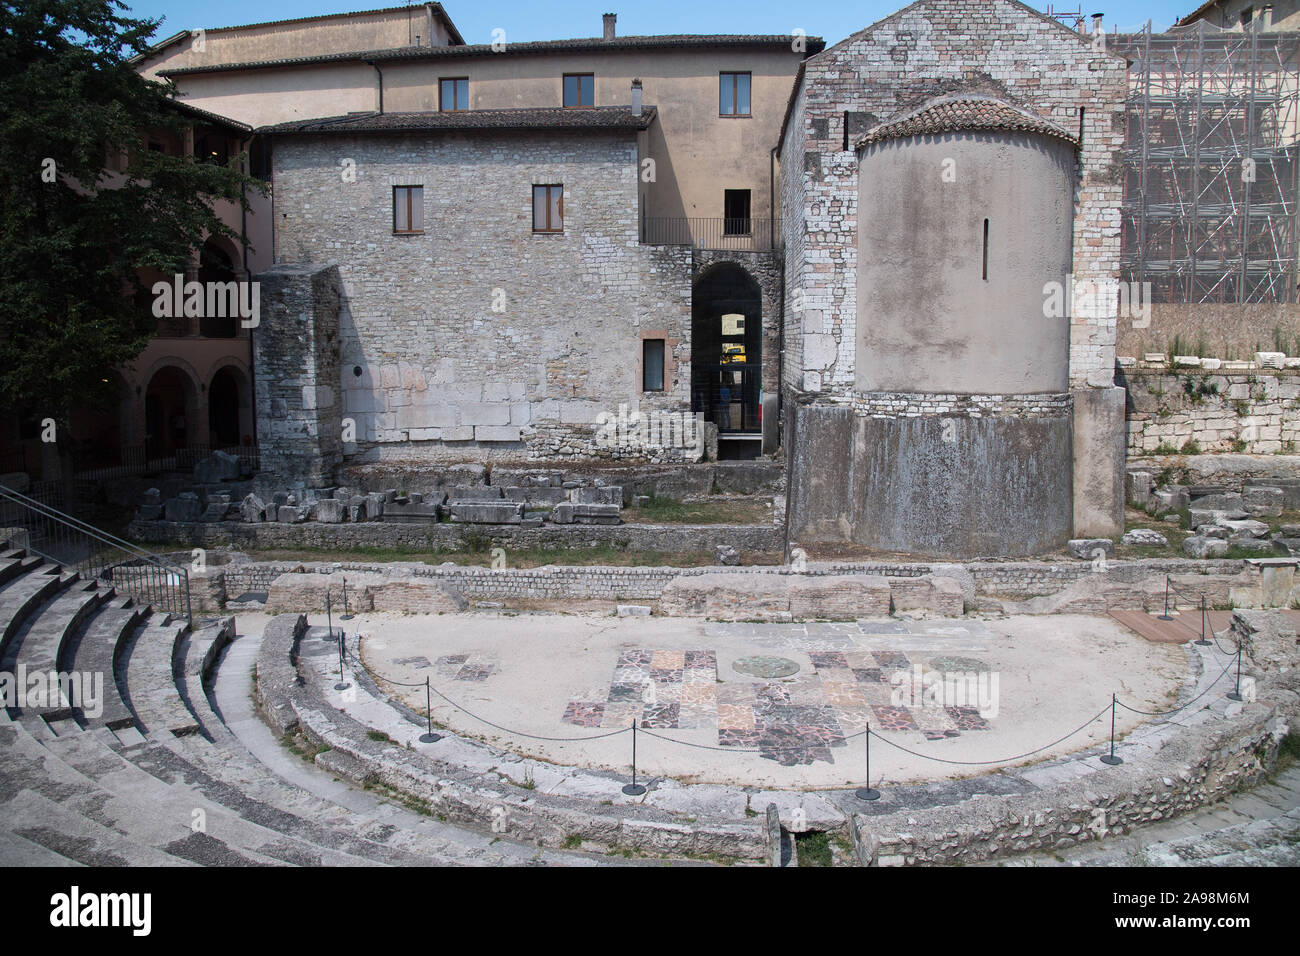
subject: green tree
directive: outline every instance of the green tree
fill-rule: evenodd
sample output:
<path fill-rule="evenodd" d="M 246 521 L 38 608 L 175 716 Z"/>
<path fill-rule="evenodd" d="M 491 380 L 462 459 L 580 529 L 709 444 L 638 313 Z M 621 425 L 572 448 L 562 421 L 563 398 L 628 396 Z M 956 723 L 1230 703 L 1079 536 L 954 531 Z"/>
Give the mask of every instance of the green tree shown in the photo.
<path fill-rule="evenodd" d="M 236 168 L 201 163 L 144 148 L 147 131 L 180 130 L 189 122 L 173 104 L 174 86 L 141 77 L 129 60 L 145 50 L 160 21 L 130 18 L 119 0 L 0 0 L 0 168 L 8 179 L 0 193 L 0 408 L 27 408 L 65 424 L 72 408 L 111 401 L 108 370 L 136 358 L 157 326 L 136 271 L 151 266 L 168 276 L 181 271 L 206 234 L 239 238 L 213 213 L 213 200 L 224 197 L 247 206 L 245 188 L 262 188 Z M 104 173 L 108 155 L 124 149 L 128 164 L 119 186 Z"/>

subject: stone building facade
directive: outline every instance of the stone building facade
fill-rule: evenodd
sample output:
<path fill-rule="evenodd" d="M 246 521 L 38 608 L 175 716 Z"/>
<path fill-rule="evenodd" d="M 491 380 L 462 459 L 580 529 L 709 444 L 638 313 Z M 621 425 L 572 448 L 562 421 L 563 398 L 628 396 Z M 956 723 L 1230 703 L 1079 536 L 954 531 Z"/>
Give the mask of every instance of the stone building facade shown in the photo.
<path fill-rule="evenodd" d="M 340 282 L 336 387 L 341 418 L 355 425 L 341 451 L 355 462 L 619 457 L 636 451 L 609 444 L 606 424 L 637 411 L 646 416 L 690 416 L 689 392 L 692 252 L 688 247 L 642 245 L 639 241 L 636 197 L 638 169 L 637 133 L 654 120 L 653 110 L 636 117 L 626 109 L 584 114 L 601 125 L 569 126 L 571 116 L 552 109 L 515 117 L 524 127 L 391 130 L 378 123 L 292 124 L 272 130 L 276 149 L 277 258 L 281 263 L 336 263 Z M 548 185 L 563 188 L 562 230 L 534 231 L 533 187 Z M 394 229 L 394 195 L 418 186 L 420 232 L 402 235 Z M 645 339 L 664 343 L 663 389 L 646 391 L 642 372 Z M 302 341 L 263 336 L 259 348 L 282 349 L 288 361 L 258 365 L 268 381 L 292 372 L 292 355 Z M 681 448 L 678 457 L 699 457 L 695 448 Z"/>

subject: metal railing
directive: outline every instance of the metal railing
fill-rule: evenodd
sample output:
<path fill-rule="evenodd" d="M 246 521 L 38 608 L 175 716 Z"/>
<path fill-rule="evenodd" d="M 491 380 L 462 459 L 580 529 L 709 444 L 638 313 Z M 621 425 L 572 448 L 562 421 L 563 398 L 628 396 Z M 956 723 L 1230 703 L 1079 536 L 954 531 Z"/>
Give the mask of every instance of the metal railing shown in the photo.
<path fill-rule="evenodd" d="M 22 494 L 0 487 L 0 527 L 22 529 L 26 534 L 26 542 L 16 542 L 29 552 L 113 587 L 121 594 L 128 595 L 138 604 L 193 620 L 187 569 Z"/>
<path fill-rule="evenodd" d="M 780 232 L 780 221 L 771 219 L 738 218 L 643 217 L 641 223 L 641 242 L 650 245 L 688 245 L 705 250 L 738 251 L 767 251 L 779 248 Z"/>

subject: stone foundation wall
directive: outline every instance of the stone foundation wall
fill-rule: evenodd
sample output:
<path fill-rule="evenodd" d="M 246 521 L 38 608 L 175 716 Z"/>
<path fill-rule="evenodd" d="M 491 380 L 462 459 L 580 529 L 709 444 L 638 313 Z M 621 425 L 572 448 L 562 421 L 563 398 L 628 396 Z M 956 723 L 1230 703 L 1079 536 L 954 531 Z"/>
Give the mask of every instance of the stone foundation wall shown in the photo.
<path fill-rule="evenodd" d="M 1300 442 L 1300 368 L 1265 369 L 1253 363 L 1227 363 L 1214 360 L 1215 368 L 1181 366 L 1172 368 L 1132 368 L 1124 371 L 1123 378 L 1129 397 L 1128 424 L 1128 450 L 1130 455 L 1152 454 L 1159 448 L 1167 453 L 1181 450 L 1193 441 L 1201 452 L 1230 452 L 1254 454 L 1293 454 Z"/>

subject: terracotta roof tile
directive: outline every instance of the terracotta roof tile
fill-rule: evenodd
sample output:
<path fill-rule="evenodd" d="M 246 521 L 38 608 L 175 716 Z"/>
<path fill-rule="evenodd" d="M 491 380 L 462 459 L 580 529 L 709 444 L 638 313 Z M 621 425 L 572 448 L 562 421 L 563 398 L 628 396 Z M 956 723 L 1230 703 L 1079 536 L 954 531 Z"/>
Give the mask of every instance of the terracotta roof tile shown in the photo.
<path fill-rule="evenodd" d="M 876 126 L 858 141 L 857 148 L 892 139 L 962 131 L 990 130 L 1032 132 L 1064 140 L 1074 145 L 1078 144 L 1078 138 L 1051 122 L 1028 111 L 992 97 L 980 96 L 957 96 L 932 101 L 918 110 Z"/>

